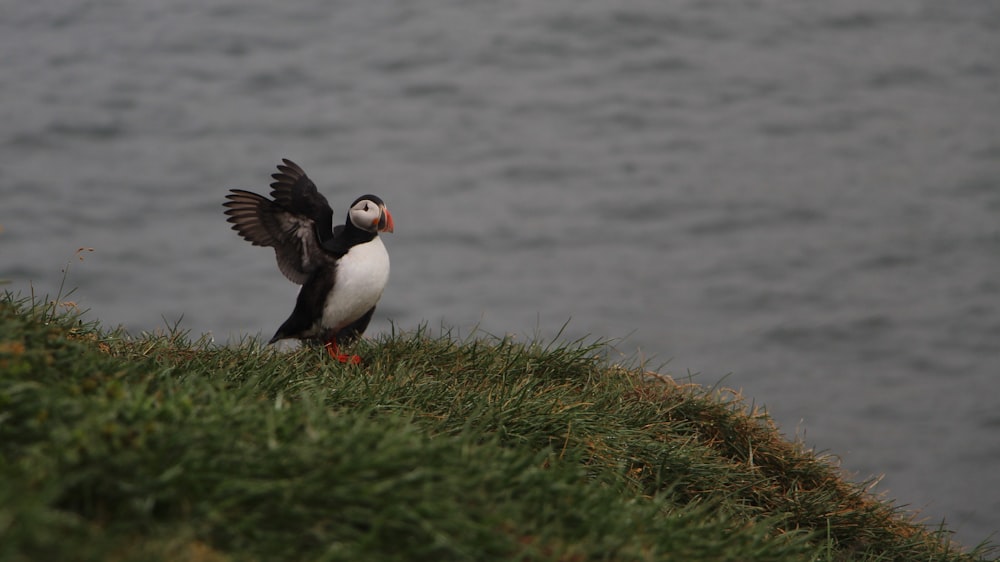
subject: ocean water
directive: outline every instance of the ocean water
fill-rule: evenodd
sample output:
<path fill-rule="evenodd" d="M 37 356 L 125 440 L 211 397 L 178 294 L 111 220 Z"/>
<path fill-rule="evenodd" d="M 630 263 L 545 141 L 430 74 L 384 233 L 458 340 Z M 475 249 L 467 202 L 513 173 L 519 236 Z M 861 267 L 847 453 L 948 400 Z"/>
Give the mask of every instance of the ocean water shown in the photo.
<path fill-rule="evenodd" d="M 393 261 L 392 277 L 369 333 L 428 325 L 433 329 L 556 338 L 612 339 L 611 358 L 742 390 L 747 400 L 766 407 L 787 435 L 841 458 L 844 469 L 859 481 L 884 474 L 876 489 L 933 525 L 943 520 L 970 546 L 1000 531 L 1000 34 L 1000 4 L 989 1 L 698 2 L 676 1 L 347 2 L 179 1 L 165 2 L 23 2 L 5 7 L 0 32 L 0 277 L 11 291 L 55 294 L 62 278 L 91 317 L 138 332 L 175 325 L 224 343 L 248 334 L 269 337 L 291 310 L 297 289 L 278 273 L 271 252 L 242 242 L 223 219 L 221 201 L 229 187 L 266 191 L 274 165 L 284 156 L 301 163 L 339 213 L 361 192 L 383 196 L 396 219 L 396 233 L 384 237 Z"/>

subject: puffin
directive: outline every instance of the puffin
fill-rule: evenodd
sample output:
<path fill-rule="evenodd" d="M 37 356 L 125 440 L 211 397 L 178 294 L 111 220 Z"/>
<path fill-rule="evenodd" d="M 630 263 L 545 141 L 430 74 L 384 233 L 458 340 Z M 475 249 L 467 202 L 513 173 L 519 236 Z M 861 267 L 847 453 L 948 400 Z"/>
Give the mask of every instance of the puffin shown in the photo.
<path fill-rule="evenodd" d="M 291 314 L 278 329 L 268 344 L 290 338 L 323 344 L 332 358 L 343 363 L 360 364 L 360 356 L 341 354 L 340 347 L 354 341 L 361 336 L 369 324 L 389 277 L 390 266 L 388 254 L 378 233 L 394 231 L 393 218 L 382 199 L 370 194 L 359 196 L 350 206 L 344 223 L 334 227 L 332 210 L 327 200 L 298 164 L 283 158 L 270 186 L 272 199 L 243 189 L 231 189 L 223 205 L 233 230 L 254 246 L 273 247 L 279 269 L 289 280 L 302 286 Z"/>

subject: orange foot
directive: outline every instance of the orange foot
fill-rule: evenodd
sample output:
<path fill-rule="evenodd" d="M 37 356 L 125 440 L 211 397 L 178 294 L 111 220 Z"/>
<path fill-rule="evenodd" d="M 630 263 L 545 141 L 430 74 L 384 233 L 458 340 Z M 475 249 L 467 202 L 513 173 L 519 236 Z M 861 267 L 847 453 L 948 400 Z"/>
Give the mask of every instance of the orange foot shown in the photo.
<path fill-rule="evenodd" d="M 326 343 L 325 346 L 331 358 L 342 363 L 347 363 L 356 365 L 361 363 L 361 357 L 357 355 L 351 355 L 341 354 L 335 340 L 332 339 Z"/>

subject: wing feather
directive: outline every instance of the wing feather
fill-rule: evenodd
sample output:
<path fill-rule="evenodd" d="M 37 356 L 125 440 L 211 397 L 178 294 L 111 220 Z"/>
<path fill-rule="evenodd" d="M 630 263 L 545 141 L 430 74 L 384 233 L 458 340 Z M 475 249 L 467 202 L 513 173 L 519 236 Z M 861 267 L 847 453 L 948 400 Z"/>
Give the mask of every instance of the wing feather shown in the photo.
<path fill-rule="evenodd" d="M 241 236 L 255 245 L 274 248 L 279 268 L 288 279 L 298 284 L 304 284 L 315 270 L 321 266 L 332 263 L 336 257 L 325 250 L 322 243 L 333 238 L 332 223 L 332 209 L 300 167 L 285 158 L 283 164 L 278 166 L 280 173 L 273 175 L 275 182 L 271 184 L 273 200 L 247 190 L 231 189 L 225 203 L 227 219 Z"/>

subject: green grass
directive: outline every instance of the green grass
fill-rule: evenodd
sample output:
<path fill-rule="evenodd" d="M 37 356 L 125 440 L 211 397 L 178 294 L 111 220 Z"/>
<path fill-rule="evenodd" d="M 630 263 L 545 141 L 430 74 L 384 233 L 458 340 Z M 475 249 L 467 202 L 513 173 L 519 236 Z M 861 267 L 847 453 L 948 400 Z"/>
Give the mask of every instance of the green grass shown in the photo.
<path fill-rule="evenodd" d="M 947 530 L 918 526 L 906 513 L 845 480 L 833 462 L 783 438 L 765 414 L 749 408 L 736 395 L 606 363 L 602 344 L 543 344 L 482 336 L 460 340 L 422 330 L 380 336 L 353 346 L 367 361 L 358 367 L 331 363 L 322 350 L 307 348 L 283 355 L 249 340 L 235 347 L 218 347 L 173 330 L 135 337 L 82 322 L 71 310 L 8 295 L 0 301 L 0 560 L 436 560 L 874 560 L 986 560 L 995 550 L 987 544 L 964 550 L 949 542 Z"/>

